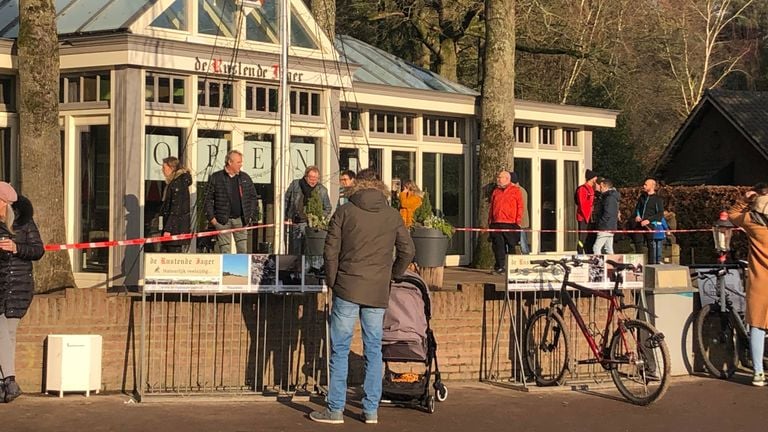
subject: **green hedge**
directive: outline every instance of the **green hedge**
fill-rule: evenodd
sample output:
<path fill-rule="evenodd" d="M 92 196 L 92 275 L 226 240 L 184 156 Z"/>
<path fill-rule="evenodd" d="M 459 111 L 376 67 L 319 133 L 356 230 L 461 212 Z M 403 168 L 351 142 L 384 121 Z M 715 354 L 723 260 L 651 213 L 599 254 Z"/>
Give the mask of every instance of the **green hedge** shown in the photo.
<path fill-rule="evenodd" d="M 750 187 L 724 186 L 664 186 L 658 192 L 665 202 L 665 210 L 675 212 L 676 228 L 671 220 L 672 229 L 690 229 L 711 228 L 722 210 L 728 210 Z M 681 250 L 680 254 L 681 264 L 690 264 L 694 263 L 703 264 L 716 262 L 716 256 L 711 231 L 698 233 L 679 233 L 675 235 Z M 640 187 L 620 189 L 622 202 L 620 207 L 623 221 L 629 221 L 634 219 L 633 212 L 639 195 L 642 191 Z M 745 235 L 740 232 L 735 232 L 731 246 L 736 258 L 746 259 L 747 253 L 747 241 Z"/>

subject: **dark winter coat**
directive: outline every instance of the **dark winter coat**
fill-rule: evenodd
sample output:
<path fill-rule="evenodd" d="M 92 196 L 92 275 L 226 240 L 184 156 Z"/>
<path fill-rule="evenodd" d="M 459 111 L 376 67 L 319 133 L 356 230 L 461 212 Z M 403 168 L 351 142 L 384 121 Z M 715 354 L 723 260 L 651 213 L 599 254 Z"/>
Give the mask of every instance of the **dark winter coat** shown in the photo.
<path fill-rule="evenodd" d="M 33 219 L 33 208 L 31 202 L 23 196 L 19 196 L 17 202 L 13 204 L 15 219 L 13 225 L 13 231 L 12 235 L 6 225 L 0 222 L 0 237 L 11 237 L 16 244 L 17 253 L 13 254 L 5 251 L 0 252 L 0 314 L 5 314 L 6 318 L 23 318 L 31 303 L 34 291 L 34 283 L 32 273 L 32 261 L 38 260 L 44 255 L 44 245 L 41 239 L 39 231 Z"/>
<path fill-rule="evenodd" d="M 218 223 L 223 225 L 227 223 L 230 217 L 230 201 L 228 189 L 229 174 L 223 169 L 212 174 L 209 178 L 205 198 L 205 202 L 204 207 L 207 220 L 210 221 L 215 217 Z M 239 177 L 239 191 L 242 205 L 243 225 L 250 225 L 257 222 L 259 214 L 258 205 L 258 198 L 253 181 L 247 173 L 240 171 L 238 175 Z"/>
<path fill-rule="evenodd" d="M 285 218 L 291 220 L 296 223 L 302 223 L 306 222 L 306 216 L 304 212 L 304 194 L 300 185 L 301 179 L 296 179 L 291 182 L 286 192 L 285 199 Z M 315 187 L 321 200 L 323 208 L 323 214 L 328 217 L 331 213 L 332 207 L 327 189 L 322 184 L 318 183 Z"/>
<path fill-rule="evenodd" d="M 642 220 L 647 220 L 651 222 L 661 222 L 661 220 L 664 216 L 664 204 L 662 199 L 658 194 L 648 195 L 644 193 L 638 198 L 636 207 L 633 216 L 640 216 Z"/>
<path fill-rule="evenodd" d="M 613 231 L 617 230 L 618 224 L 618 217 L 620 198 L 620 194 L 614 187 L 601 193 L 598 203 L 597 222 L 596 229 L 600 231 Z"/>
<path fill-rule="evenodd" d="M 358 181 L 351 189 L 348 203 L 339 207 L 331 218 L 326 239 L 324 253 L 327 283 L 333 289 L 334 294 L 347 301 L 366 306 L 386 308 L 388 304 L 390 281 L 403 275 L 414 255 L 415 249 L 411 238 L 398 211 L 388 204 L 386 197 L 389 192 L 386 186 L 379 181 Z M 393 248 L 397 250 L 393 261 Z"/>
<path fill-rule="evenodd" d="M 185 170 L 178 170 L 167 186 L 160 212 L 163 218 L 163 224 L 162 231 L 173 234 L 191 233 L 190 198 L 189 188 L 192 183 L 192 178 L 189 172 Z"/>

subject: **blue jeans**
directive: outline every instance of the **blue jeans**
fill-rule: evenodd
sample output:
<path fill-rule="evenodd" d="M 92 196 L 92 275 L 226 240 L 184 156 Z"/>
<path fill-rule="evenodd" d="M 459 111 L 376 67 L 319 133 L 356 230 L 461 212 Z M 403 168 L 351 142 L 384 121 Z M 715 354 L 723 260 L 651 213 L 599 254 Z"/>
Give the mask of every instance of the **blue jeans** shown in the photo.
<path fill-rule="evenodd" d="M 530 254 L 530 249 L 528 244 L 527 235 L 526 231 L 524 230 L 520 232 L 520 242 L 519 242 L 521 250 L 521 253 L 525 255 Z"/>
<path fill-rule="evenodd" d="M 327 404 L 328 410 L 332 412 L 343 412 L 346 401 L 348 370 L 348 359 L 354 327 L 358 318 L 360 318 L 364 351 L 365 371 L 362 405 L 364 414 L 376 414 L 381 397 L 382 389 L 383 367 L 381 345 L 385 309 L 362 306 L 342 299 L 334 294 L 330 322 L 330 346 L 331 350 L 330 361 L 330 374 Z"/>

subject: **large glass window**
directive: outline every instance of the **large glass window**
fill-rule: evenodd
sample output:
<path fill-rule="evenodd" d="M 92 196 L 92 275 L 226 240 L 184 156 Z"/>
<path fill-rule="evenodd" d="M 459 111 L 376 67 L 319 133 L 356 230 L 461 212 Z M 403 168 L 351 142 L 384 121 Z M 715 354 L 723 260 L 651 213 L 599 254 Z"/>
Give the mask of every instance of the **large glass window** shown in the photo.
<path fill-rule="evenodd" d="M 186 102 L 185 93 L 186 95 L 185 87 L 186 81 L 185 77 L 179 76 L 162 74 L 151 72 L 147 72 L 145 80 L 145 99 L 148 104 L 162 104 L 170 106 L 183 106 Z"/>
<path fill-rule="evenodd" d="M 547 252 L 556 251 L 557 244 L 557 161 L 541 159 L 541 164 L 541 218 L 540 223 L 542 231 L 540 235 L 540 252 Z"/>
<path fill-rule="evenodd" d="M 261 7 L 256 9 L 249 14 L 246 21 L 246 36 L 248 40 L 270 43 L 279 43 L 278 25 L 276 15 L 276 1 L 266 1 Z"/>
<path fill-rule="evenodd" d="M 207 190 L 208 179 L 212 173 L 224 168 L 227 153 L 231 148 L 232 140 L 230 132 L 214 130 L 202 130 L 198 130 L 197 146 L 197 162 L 195 179 L 197 188 L 196 218 L 193 222 L 197 221 L 197 230 L 204 230 L 208 223 L 206 219 L 203 208 L 203 204 Z"/>
<path fill-rule="evenodd" d="M 401 135 L 413 135 L 413 116 L 408 114 L 398 113 L 370 111 L 370 118 L 369 131 L 375 133 Z"/>
<path fill-rule="evenodd" d="M 200 79 L 198 82 L 198 103 L 201 108 L 226 109 L 233 109 L 234 90 L 232 81 L 223 81 L 207 79 Z"/>
<path fill-rule="evenodd" d="M 151 26 L 153 27 L 176 30 L 187 30 L 187 19 L 186 0 L 175 0 L 170 7 L 169 7 L 152 22 Z"/>
<path fill-rule="evenodd" d="M 532 162 L 530 158 L 515 158 L 514 160 L 514 171 L 517 175 L 520 186 L 527 192 L 527 199 L 524 203 L 524 212 L 528 215 L 527 226 L 524 222 L 522 228 L 531 228 L 531 224 L 532 192 Z M 526 238 L 530 250 L 531 243 L 533 238 L 532 234 L 528 231 Z"/>
<path fill-rule="evenodd" d="M 105 102 L 111 100 L 110 71 L 102 71 L 100 72 L 92 72 L 77 74 L 71 74 L 60 76 L 59 103 Z"/>
<path fill-rule="evenodd" d="M 183 166 L 185 156 L 182 152 L 185 130 L 176 128 L 164 128 L 152 126 L 147 126 L 145 130 L 145 175 L 144 236 L 150 236 L 160 232 L 159 215 L 162 204 L 162 198 L 165 190 L 166 184 L 162 169 L 162 160 L 167 157 L 172 156 L 179 158 Z"/>
<path fill-rule="evenodd" d="M 11 182 L 11 172 L 13 164 L 13 154 L 11 146 L 11 133 L 10 128 L 0 128 L 0 180 L 7 182 Z"/>
<path fill-rule="evenodd" d="M 577 249 L 577 244 L 578 236 L 576 232 L 577 227 L 576 214 L 576 203 L 574 198 L 570 194 L 575 192 L 579 184 L 579 163 L 576 161 L 564 161 L 564 167 L 565 181 L 564 190 L 567 191 L 565 202 L 565 225 L 566 229 L 565 242 L 565 249 L 569 251 L 573 251 Z"/>
<path fill-rule="evenodd" d="M 274 178 L 273 163 L 274 135 L 268 134 L 253 134 L 245 133 L 243 153 L 244 158 L 242 170 L 252 177 L 259 199 L 259 205 L 261 217 L 260 223 L 274 223 Z M 274 230 L 270 228 L 261 228 L 251 231 L 253 249 L 259 253 L 269 253 L 273 252 L 274 236 Z"/>
<path fill-rule="evenodd" d="M 375 149 L 369 148 L 368 151 L 369 162 L 368 167 L 374 170 L 379 177 L 382 178 L 383 172 L 383 149 Z"/>
<path fill-rule="evenodd" d="M 339 160 L 340 166 L 340 170 L 351 170 L 357 172 L 361 170 L 359 154 L 359 149 L 341 148 L 339 154 L 340 152 Z"/>
<path fill-rule="evenodd" d="M 235 37 L 237 33 L 236 29 L 237 23 L 237 12 L 239 9 L 233 0 L 198 0 L 198 33 L 231 38 Z"/>
<path fill-rule="evenodd" d="M 9 76 L 0 76 L 0 111 L 5 110 L 13 110 L 14 108 L 15 102 L 14 98 L 15 94 L 15 89 L 14 78 Z"/>
<path fill-rule="evenodd" d="M 305 48 L 316 49 L 317 45 L 316 44 L 310 35 L 310 33 L 303 24 L 297 17 L 294 11 L 291 12 L 291 21 L 290 25 L 291 35 L 290 42 L 291 46 L 295 46 Z"/>
<path fill-rule="evenodd" d="M 440 214 L 454 226 L 461 227 L 466 226 L 465 211 L 465 194 L 464 157 L 460 154 L 447 154 L 423 153 L 422 159 L 423 163 L 423 182 L 421 186 L 423 191 L 429 193 L 431 202 L 436 214 Z M 449 243 L 448 255 L 465 255 L 465 232 L 456 232 Z"/>
<path fill-rule="evenodd" d="M 341 108 L 341 130 L 356 131 L 360 130 L 360 111 L 355 109 Z"/>
<path fill-rule="evenodd" d="M 79 242 L 92 242 L 108 240 L 110 236 L 109 228 L 110 198 L 110 131 L 109 126 L 88 126 L 79 128 L 80 160 L 79 188 L 80 198 L 80 211 Z M 83 250 L 76 265 L 76 271 L 107 273 L 110 248 L 98 248 Z"/>

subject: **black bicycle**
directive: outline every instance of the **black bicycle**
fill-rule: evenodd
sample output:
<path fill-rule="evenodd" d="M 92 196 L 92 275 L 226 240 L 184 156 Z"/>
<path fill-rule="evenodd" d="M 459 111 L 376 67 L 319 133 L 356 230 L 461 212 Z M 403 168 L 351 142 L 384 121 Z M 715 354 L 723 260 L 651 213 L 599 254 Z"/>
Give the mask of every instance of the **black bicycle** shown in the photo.
<path fill-rule="evenodd" d="M 527 322 L 523 343 L 525 365 L 539 386 L 548 386 L 561 383 L 570 361 L 569 335 L 563 317 L 563 305 L 567 306 L 590 347 L 593 357 L 577 360 L 577 364 L 599 364 L 610 373 L 612 379 L 621 394 L 632 403 L 638 405 L 647 405 L 661 398 L 668 388 L 670 363 L 668 349 L 664 340 L 664 335 L 647 322 L 628 317 L 625 311 L 632 309 L 645 311 L 641 306 L 624 304 L 624 295 L 621 290 L 622 274 L 625 270 L 634 270 L 634 265 L 607 260 L 608 264 L 614 267 L 615 285 L 611 291 L 594 290 L 569 281 L 571 266 L 581 266 L 581 261 L 574 257 L 560 260 L 536 260 L 531 263 L 542 267 L 559 266 L 564 273 L 561 288 L 549 307 L 536 311 Z M 567 288 L 572 288 L 593 296 L 606 299 L 609 303 L 606 325 L 602 333 L 593 333 L 585 323 Z M 598 343 L 595 336 L 602 340 Z"/>
<path fill-rule="evenodd" d="M 745 298 L 744 294 L 726 285 L 725 278 L 729 270 L 735 269 L 742 273 L 742 283 L 745 266 L 745 262 L 739 262 L 707 266 L 712 268 L 705 270 L 692 269 L 691 276 L 698 279 L 700 283 L 709 280 L 711 276 L 715 276 L 714 293 L 700 285 L 699 292 L 703 300 L 707 296 L 713 297 L 714 301 L 703 306 L 696 314 L 694 335 L 698 351 L 708 372 L 713 376 L 723 379 L 728 379 L 736 372 L 740 363 L 740 357 L 744 359 L 744 367 L 753 368 L 750 351 L 749 329 L 744 319 L 744 314 L 734 306 L 732 296 L 739 298 Z M 764 356 L 762 362 L 768 366 L 768 357 Z"/>

